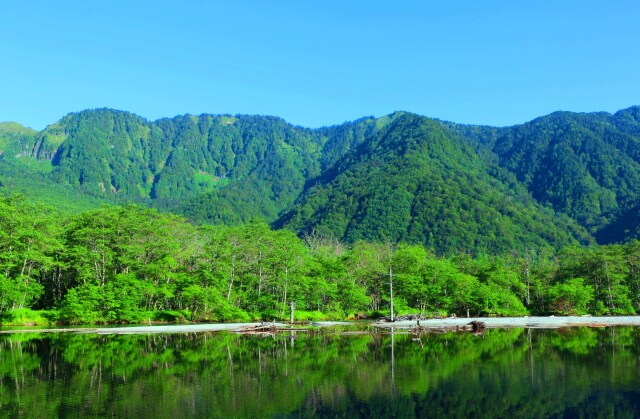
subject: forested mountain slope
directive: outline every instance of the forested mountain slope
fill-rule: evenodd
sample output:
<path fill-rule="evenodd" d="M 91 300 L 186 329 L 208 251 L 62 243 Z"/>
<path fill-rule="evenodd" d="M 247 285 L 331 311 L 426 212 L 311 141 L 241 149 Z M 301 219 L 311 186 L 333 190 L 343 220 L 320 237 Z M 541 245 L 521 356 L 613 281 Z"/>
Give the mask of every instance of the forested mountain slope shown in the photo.
<path fill-rule="evenodd" d="M 57 208 L 60 213 L 74 213 L 99 206 L 103 203 L 117 203 L 116 197 L 110 196 L 100 196 L 94 197 L 81 193 L 70 185 L 66 183 L 58 183 L 50 180 L 50 173 L 53 167 L 49 160 L 36 159 L 32 157 L 37 132 L 16 123 L 0 123 L 0 193 L 9 194 L 23 194 L 33 200 Z"/>
<path fill-rule="evenodd" d="M 31 147 L 36 131 L 14 122 L 5 122 L 0 124 L 0 155 L 8 154 L 13 155 L 20 154 L 22 151 Z"/>
<path fill-rule="evenodd" d="M 391 122 L 351 153 L 346 154 L 336 165 L 313 181 L 295 207 L 278 221 L 277 226 L 286 226 L 298 231 L 316 231 L 349 242 L 365 240 L 418 243 L 426 244 L 443 253 L 480 251 L 498 254 L 513 249 L 523 250 L 527 246 L 541 246 L 546 243 L 559 247 L 576 241 L 589 242 L 588 234 L 568 217 L 558 217 L 551 211 L 537 204 L 514 179 L 499 179 L 506 174 L 479 158 L 467 140 L 452 133 L 440 122 L 408 113 L 393 114 Z"/>
<path fill-rule="evenodd" d="M 366 140 L 377 128 L 379 122 L 372 118 L 366 118 L 339 126 L 315 130 L 311 130 L 291 126 L 280 120 L 270 120 L 263 117 L 243 117 L 238 121 L 240 129 L 236 137 L 243 141 L 251 141 L 256 150 L 245 154 L 241 154 L 235 159 L 237 167 L 232 170 L 225 187 L 217 188 L 184 201 L 175 210 L 196 221 L 229 224 L 248 221 L 256 217 L 273 223 L 283 211 L 289 208 L 304 189 L 306 182 L 330 167 L 346 152 Z"/>
<path fill-rule="evenodd" d="M 575 242 L 618 242 L 639 237 L 640 179 L 640 108 L 634 107 L 614 113 L 579 114 L 560 111 L 517 126 L 502 128 L 453 124 L 401 112 L 379 118 L 369 117 L 335 126 L 315 129 L 294 126 L 277 117 L 236 115 L 184 115 L 151 122 L 130 112 L 102 109 L 71 113 L 39 133 L 14 123 L 0 123 L 0 192 L 18 192 L 56 206 L 83 209 L 105 203 L 136 202 L 179 213 L 199 223 L 234 224 L 259 219 L 302 232 L 322 232 L 350 242 L 363 239 L 427 244 L 442 252 L 473 251 L 498 252 L 546 243 L 556 247 Z"/>
<path fill-rule="evenodd" d="M 50 161 L 48 179 L 60 184 L 66 184 L 89 196 L 151 204 L 158 207 L 183 212 L 197 220 L 218 223 L 237 223 L 256 217 L 271 221 L 300 195 L 306 181 L 330 165 L 340 156 L 339 150 L 348 150 L 354 143 L 361 142 L 376 125 L 376 121 L 370 118 L 343 125 L 334 129 L 312 130 L 292 126 L 278 117 L 240 116 L 187 115 L 150 122 L 134 114 L 107 109 L 99 109 L 70 114 L 39 133 L 32 133 L 19 143 L 12 141 L 13 148 L 19 147 L 21 155 L 42 161 Z"/>
<path fill-rule="evenodd" d="M 451 126 L 481 147 L 476 149 L 491 152 L 497 164 L 514 174 L 536 200 L 572 217 L 592 232 L 602 242 L 614 242 L 637 236 L 640 175 L 640 107 L 632 107 L 613 114 L 557 112 L 518 126 L 502 128 Z"/>

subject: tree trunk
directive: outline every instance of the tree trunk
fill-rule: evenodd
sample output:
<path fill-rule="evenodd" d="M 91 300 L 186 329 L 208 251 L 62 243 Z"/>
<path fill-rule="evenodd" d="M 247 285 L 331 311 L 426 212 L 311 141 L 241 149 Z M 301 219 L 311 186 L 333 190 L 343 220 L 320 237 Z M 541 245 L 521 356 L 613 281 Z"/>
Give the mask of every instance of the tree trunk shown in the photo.
<path fill-rule="evenodd" d="M 526 302 L 528 308 L 530 305 L 530 259 L 529 250 L 525 248 L 525 271 L 526 285 L 527 287 Z"/>
<path fill-rule="evenodd" d="M 262 252 L 259 252 L 258 266 L 259 270 L 259 279 L 258 290 L 258 294 L 259 298 L 261 296 L 262 284 L 263 279 L 262 264 Z"/>
<path fill-rule="evenodd" d="M 230 278 L 228 287 L 227 298 L 227 302 L 231 301 L 230 300 L 230 295 L 231 293 L 234 280 L 234 276 L 235 272 L 233 264 L 232 263 Z"/>
<path fill-rule="evenodd" d="M 393 291 L 393 276 L 392 269 L 393 268 L 389 267 L 390 291 L 390 312 L 391 310 L 390 317 L 390 321 L 393 322 L 394 320 L 394 312 Z"/>

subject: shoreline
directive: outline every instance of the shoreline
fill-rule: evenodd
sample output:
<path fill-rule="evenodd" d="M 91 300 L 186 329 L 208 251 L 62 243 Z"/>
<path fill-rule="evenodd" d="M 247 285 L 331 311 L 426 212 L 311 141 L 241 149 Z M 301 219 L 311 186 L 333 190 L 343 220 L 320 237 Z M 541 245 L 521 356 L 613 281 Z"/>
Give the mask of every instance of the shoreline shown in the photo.
<path fill-rule="evenodd" d="M 640 326 L 640 316 L 560 316 L 556 317 L 482 317 L 460 318 L 429 319 L 420 321 L 420 327 L 425 329 L 436 328 L 458 327 L 468 325 L 471 321 L 483 322 L 487 328 L 510 328 L 514 327 L 535 328 L 544 328 L 549 329 L 567 327 L 577 327 L 581 326 L 594 327 L 621 326 Z M 418 327 L 417 321 L 411 320 L 388 323 L 375 323 L 374 326 L 380 328 L 399 328 L 406 329 Z"/>
<path fill-rule="evenodd" d="M 255 322 L 251 323 L 222 323 L 200 324 L 193 324 L 187 325 L 183 324 L 167 325 L 133 326 L 95 327 L 91 326 L 62 328 L 58 327 L 46 328 L 16 329 L 0 330 L 0 334 L 25 333 L 62 333 L 85 334 L 97 334 L 101 335 L 114 334 L 151 334 L 174 333 L 189 333 L 208 332 L 225 331 L 239 329 L 245 327 L 252 327 L 261 325 L 266 323 Z M 282 323 L 268 323 L 278 327 L 285 327 L 286 325 Z"/>
<path fill-rule="evenodd" d="M 483 317 L 431 319 L 421 320 L 419 327 L 423 330 L 462 327 L 473 321 L 485 323 L 486 328 L 536 328 L 553 329 L 565 327 L 599 327 L 622 326 L 640 326 L 640 316 L 567 316 L 565 317 Z M 107 335 L 138 334 L 191 333 L 226 331 L 233 331 L 244 328 L 258 326 L 266 323 L 253 322 L 251 323 L 211 323 L 211 324 L 131 326 L 101 327 L 37 328 L 12 329 L 0 330 L 0 334 L 27 333 L 62 333 Z M 389 323 L 363 322 L 314 322 L 310 326 L 321 327 L 327 327 L 339 325 L 344 326 L 358 325 L 383 329 L 412 329 L 418 327 L 417 321 L 412 320 Z M 284 323 L 268 323 L 277 328 L 290 327 Z"/>

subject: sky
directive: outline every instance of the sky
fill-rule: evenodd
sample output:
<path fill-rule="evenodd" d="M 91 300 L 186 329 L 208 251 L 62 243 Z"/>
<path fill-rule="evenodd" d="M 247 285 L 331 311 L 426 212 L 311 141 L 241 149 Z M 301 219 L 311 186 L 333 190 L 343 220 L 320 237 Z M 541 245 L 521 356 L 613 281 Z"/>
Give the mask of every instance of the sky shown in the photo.
<path fill-rule="evenodd" d="M 310 127 L 333 125 L 372 115 L 377 117 L 401 110 L 459 123 L 501 126 L 518 124 L 558 110 L 581 112 L 614 111 L 640 104 L 640 3 L 636 0 L 597 1 L 473 0 L 407 1 L 345 0 L 197 1 L 139 0 L 1 0 L 0 13 L 0 121 L 13 121 L 40 130 L 71 112 L 106 107 L 133 112 L 149 120 L 185 114 L 255 114 L 280 116 L 292 124 Z"/>

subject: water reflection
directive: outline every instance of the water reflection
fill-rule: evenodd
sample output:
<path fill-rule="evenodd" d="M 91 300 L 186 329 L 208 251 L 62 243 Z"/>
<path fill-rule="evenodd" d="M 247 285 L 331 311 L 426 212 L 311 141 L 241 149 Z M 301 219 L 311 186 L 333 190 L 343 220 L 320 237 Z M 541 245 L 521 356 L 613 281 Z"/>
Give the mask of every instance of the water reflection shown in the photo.
<path fill-rule="evenodd" d="M 462 333 L 409 335 L 394 331 L 383 334 L 345 335 L 329 330 L 312 333 L 292 332 L 274 339 L 219 333 L 172 335 L 125 335 L 17 334 L 0 336 L 0 417 L 75 417 L 79 416 L 156 417 L 474 417 L 636 416 L 640 409 L 640 329 L 619 327 L 603 329 L 534 330 L 530 329 L 490 330 L 483 336 Z"/>

